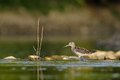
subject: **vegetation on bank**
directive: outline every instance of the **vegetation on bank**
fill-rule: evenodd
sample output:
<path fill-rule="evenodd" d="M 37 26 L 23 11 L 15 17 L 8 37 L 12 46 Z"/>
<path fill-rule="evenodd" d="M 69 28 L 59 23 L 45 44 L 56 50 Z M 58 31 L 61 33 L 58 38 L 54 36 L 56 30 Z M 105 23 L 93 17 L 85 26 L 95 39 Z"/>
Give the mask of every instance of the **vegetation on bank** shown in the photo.
<path fill-rule="evenodd" d="M 28 11 L 39 10 L 41 13 L 46 14 L 51 10 L 54 9 L 52 10 L 56 9 L 60 11 L 64 11 L 66 6 L 70 5 L 74 5 L 78 7 L 83 7 L 84 3 L 83 0 L 33 0 L 35 1 L 31 0 L 0 0 L 0 6 L 1 10 L 9 9 L 16 10 L 22 7 L 28 10 Z"/>
<path fill-rule="evenodd" d="M 108 7 L 115 4 L 119 5 L 120 1 L 118 0 L 0 0 L 0 8 L 1 12 L 3 10 L 9 9 L 7 10 L 16 10 L 20 8 L 24 8 L 29 11 L 38 10 L 42 13 L 45 14 L 46 14 L 51 10 L 52 10 L 56 9 L 60 11 L 64 11 L 66 7 L 67 6 L 68 6 L 72 5 L 78 7 L 76 8 L 85 7 L 89 6 L 89 7 L 93 6 L 97 7 L 95 6 L 100 7 Z M 114 12 L 112 8 L 113 13 L 117 14 L 116 13 L 116 12 L 115 10 Z"/>

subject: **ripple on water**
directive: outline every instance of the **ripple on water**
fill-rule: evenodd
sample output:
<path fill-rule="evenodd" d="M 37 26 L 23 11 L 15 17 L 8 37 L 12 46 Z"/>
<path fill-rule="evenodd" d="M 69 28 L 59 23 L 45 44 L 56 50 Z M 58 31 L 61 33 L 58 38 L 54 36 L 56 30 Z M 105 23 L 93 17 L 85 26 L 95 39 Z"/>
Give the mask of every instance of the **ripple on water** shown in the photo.
<path fill-rule="evenodd" d="M 105 60 L 106 61 L 102 60 L 97 61 L 99 60 L 92 60 L 90 61 L 40 61 L 38 62 L 39 66 L 61 66 L 65 68 L 68 67 L 84 67 L 82 66 L 91 67 L 109 67 L 107 66 L 116 67 L 120 67 L 120 61 L 119 60 L 117 61 L 111 61 L 107 60 L 109 61 Z M 37 66 L 37 61 L 5 61 L 1 60 L 0 62 L 0 66 Z"/>

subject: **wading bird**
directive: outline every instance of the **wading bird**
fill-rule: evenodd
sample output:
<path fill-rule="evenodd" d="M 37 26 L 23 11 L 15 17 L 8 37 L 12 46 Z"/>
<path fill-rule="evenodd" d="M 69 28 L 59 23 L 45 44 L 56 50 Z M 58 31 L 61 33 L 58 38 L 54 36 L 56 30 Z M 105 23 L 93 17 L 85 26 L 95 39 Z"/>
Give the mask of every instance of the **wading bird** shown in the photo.
<path fill-rule="evenodd" d="M 72 52 L 76 54 L 77 56 L 78 54 L 79 59 L 83 57 L 84 56 L 88 56 L 88 55 L 93 53 L 97 51 L 93 50 L 88 50 L 84 48 L 80 47 L 76 47 L 74 42 L 69 42 L 69 44 L 63 47 L 66 47 L 71 46 L 71 48 Z"/>

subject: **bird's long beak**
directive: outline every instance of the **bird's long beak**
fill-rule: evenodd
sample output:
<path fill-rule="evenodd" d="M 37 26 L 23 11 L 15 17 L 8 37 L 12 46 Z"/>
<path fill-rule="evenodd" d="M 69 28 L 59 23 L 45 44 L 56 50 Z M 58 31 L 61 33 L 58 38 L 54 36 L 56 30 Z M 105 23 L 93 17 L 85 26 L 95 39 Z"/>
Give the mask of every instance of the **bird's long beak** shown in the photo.
<path fill-rule="evenodd" d="M 64 48 L 70 46 L 68 45 L 67 45 L 62 48 Z"/>

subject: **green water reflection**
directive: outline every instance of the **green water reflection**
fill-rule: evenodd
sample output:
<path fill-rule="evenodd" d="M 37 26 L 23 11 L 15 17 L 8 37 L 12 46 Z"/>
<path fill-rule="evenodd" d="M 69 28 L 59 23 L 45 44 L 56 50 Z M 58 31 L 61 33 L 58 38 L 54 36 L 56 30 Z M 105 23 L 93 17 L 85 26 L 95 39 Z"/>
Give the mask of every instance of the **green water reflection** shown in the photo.
<path fill-rule="evenodd" d="M 118 67 L 43 67 L 39 69 L 43 71 L 43 80 L 119 80 L 120 78 L 120 68 Z M 36 77 L 37 79 L 36 72 L 36 67 L 16 67 L 12 66 L 10 67 L 0 67 L 0 80 L 37 80 Z M 40 74 L 40 78 L 41 80 L 41 76 Z"/>
<path fill-rule="evenodd" d="M 24 59 L 22 58 L 26 58 L 29 56 L 27 55 L 35 54 L 35 52 L 33 48 L 34 45 L 36 48 L 36 42 L 0 42 L 0 56 L 1 54 L 0 59 L 1 59 L 7 56 L 11 56 L 11 55 L 16 57 L 19 58 Z M 72 53 L 69 46 L 69 48 L 63 48 L 63 45 L 64 47 L 67 43 L 68 45 L 68 42 L 43 42 L 42 47 L 41 53 L 41 57 L 45 56 L 60 55 L 66 55 L 70 56 L 71 55 L 76 55 Z M 96 49 L 95 44 L 95 42 L 89 42 L 91 41 L 87 42 L 89 41 L 85 42 L 76 42 L 77 45 L 83 47 L 87 48 L 88 49 Z"/>

